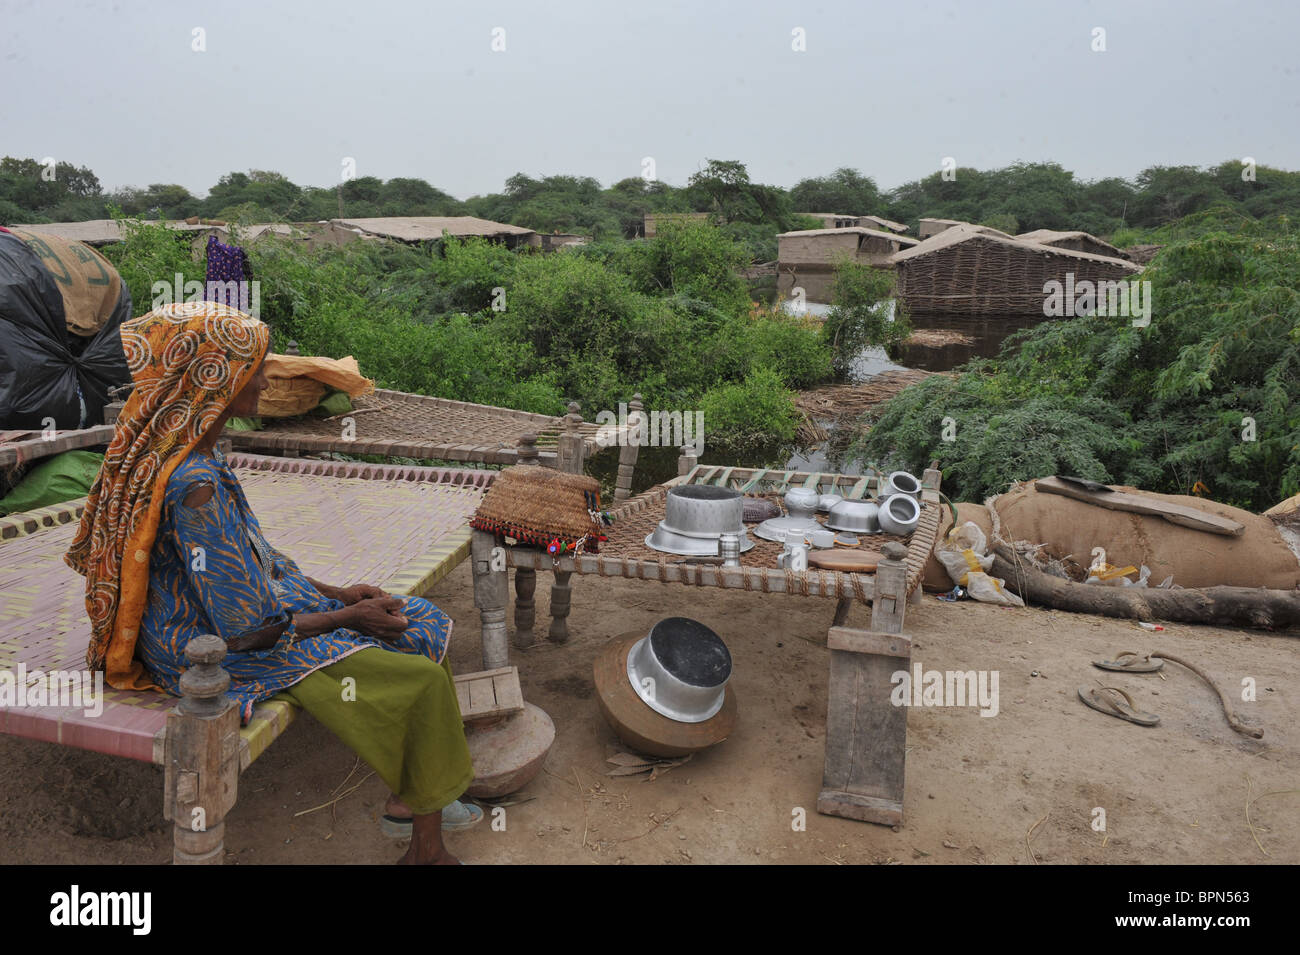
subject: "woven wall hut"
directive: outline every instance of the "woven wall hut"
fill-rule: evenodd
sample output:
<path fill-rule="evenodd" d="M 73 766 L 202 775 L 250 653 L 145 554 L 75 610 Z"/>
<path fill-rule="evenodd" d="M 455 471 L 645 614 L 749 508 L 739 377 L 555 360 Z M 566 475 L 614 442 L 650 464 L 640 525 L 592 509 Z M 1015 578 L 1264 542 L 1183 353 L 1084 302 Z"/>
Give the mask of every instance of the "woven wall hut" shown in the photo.
<path fill-rule="evenodd" d="M 1093 282 L 1126 279 L 1141 269 L 1126 260 L 1037 244 L 969 228 L 951 228 L 893 256 L 899 296 L 913 312 L 951 312 L 971 314 L 1044 315 L 1045 284 L 1052 280 L 1064 283 L 1072 273 L 1072 286 L 1085 280 Z"/>
<path fill-rule="evenodd" d="M 1093 235 L 1082 231 L 1058 231 L 1042 229 L 1017 235 L 1015 238 L 1033 243 L 1115 258 L 1129 258 L 1126 254 L 1116 247 Z"/>

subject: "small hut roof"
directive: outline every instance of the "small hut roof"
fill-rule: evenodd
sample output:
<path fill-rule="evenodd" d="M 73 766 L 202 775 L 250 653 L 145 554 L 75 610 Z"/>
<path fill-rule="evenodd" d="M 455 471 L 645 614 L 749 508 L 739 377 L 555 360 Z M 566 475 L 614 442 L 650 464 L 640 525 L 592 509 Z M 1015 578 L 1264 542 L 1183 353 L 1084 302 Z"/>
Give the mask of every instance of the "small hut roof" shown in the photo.
<path fill-rule="evenodd" d="M 866 220 L 877 224 L 891 231 L 900 233 L 909 231 L 909 227 L 905 224 L 871 215 L 857 217 L 861 220 Z"/>
<path fill-rule="evenodd" d="M 798 237 L 808 237 L 828 235 L 846 235 L 871 236 L 901 243 L 908 246 L 915 246 L 919 240 L 889 232 L 855 226 L 836 229 L 799 230 L 778 234 L 777 238 Z"/>
<path fill-rule="evenodd" d="M 73 222 L 13 225 L 12 228 L 25 230 L 38 235 L 47 235 L 67 241 L 77 241 L 92 245 L 103 245 L 122 241 L 124 237 L 121 226 L 114 219 L 103 219 Z M 225 232 L 225 227 L 209 224 L 189 224 L 183 221 L 163 221 L 153 220 L 146 223 L 152 225 L 161 224 L 181 232 Z"/>
<path fill-rule="evenodd" d="M 895 264 L 926 256 L 964 242 L 977 241 L 1010 246 L 1028 251 L 1068 258 L 1117 264 L 1129 271 L 1140 271 L 1139 267 L 1124 259 L 1070 250 L 1009 237 L 994 230 L 978 231 L 979 227 L 959 226 L 948 229 L 890 257 L 890 262 Z"/>
<path fill-rule="evenodd" d="M 453 217 L 390 217 L 339 219 L 330 220 L 335 224 L 374 235 L 406 241 L 423 241 L 441 239 L 444 230 L 455 237 L 466 236 L 526 235 L 533 234 L 533 230 L 509 224 L 467 216 Z"/>
<path fill-rule="evenodd" d="M 1120 257 L 1120 250 L 1109 243 L 1089 233 L 1082 231 L 1059 231 L 1044 229 L 1019 234 L 1016 238 L 1045 245 L 1052 245 L 1058 242 L 1083 239 L 1113 251 L 1116 257 Z"/>

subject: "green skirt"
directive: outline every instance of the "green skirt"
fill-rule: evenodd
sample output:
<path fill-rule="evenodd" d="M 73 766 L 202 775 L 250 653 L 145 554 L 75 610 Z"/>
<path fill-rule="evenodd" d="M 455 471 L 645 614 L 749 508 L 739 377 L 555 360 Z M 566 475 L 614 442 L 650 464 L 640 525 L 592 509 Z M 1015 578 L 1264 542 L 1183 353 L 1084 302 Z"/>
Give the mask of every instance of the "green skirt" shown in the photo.
<path fill-rule="evenodd" d="M 474 776 L 449 663 L 438 664 L 421 655 L 367 647 L 312 673 L 282 693 L 284 697 L 305 709 L 369 764 L 391 789 L 416 815 L 441 811 L 467 789 Z"/>

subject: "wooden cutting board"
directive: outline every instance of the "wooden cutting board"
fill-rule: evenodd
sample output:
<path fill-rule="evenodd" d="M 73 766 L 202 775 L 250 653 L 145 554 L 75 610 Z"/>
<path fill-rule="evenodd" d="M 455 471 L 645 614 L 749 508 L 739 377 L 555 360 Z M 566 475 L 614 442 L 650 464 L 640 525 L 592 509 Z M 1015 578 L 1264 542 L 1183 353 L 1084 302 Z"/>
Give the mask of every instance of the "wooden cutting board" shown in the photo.
<path fill-rule="evenodd" d="M 808 556 L 808 565 L 822 569 L 855 573 L 870 573 L 876 571 L 879 561 L 883 559 L 883 555 L 875 551 L 844 550 L 838 548 L 830 550 L 811 551 Z"/>
<path fill-rule="evenodd" d="M 1236 521 L 1192 508 L 1159 500 L 1118 491 L 1094 492 L 1054 477 L 1035 480 L 1035 486 L 1040 491 L 1064 496 L 1109 509 L 1158 516 L 1172 523 L 1202 531 L 1228 536 L 1241 536 L 1244 532 L 1244 525 Z"/>

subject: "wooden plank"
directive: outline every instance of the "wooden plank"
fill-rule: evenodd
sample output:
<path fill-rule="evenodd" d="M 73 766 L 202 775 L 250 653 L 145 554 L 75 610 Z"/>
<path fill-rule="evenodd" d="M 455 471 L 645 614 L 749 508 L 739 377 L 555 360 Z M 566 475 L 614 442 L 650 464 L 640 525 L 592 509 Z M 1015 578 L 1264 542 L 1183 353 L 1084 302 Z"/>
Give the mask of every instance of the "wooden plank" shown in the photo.
<path fill-rule="evenodd" d="M 768 472 L 768 468 L 762 468 L 753 472 L 751 477 L 740 489 L 742 494 L 749 492 L 760 483 L 763 478 Z"/>
<path fill-rule="evenodd" d="M 861 499 L 866 491 L 871 475 L 865 475 L 856 482 L 848 495 L 848 499 Z"/>
<path fill-rule="evenodd" d="M 1036 488 L 1040 491 L 1063 496 L 1112 510 L 1129 512 L 1160 517 L 1172 523 L 1198 530 L 1228 536 L 1241 536 L 1244 532 L 1244 525 L 1235 521 L 1189 507 L 1118 491 L 1096 492 L 1062 481 L 1054 476 L 1035 481 Z"/>
<path fill-rule="evenodd" d="M 454 682 L 463 721 L 469 723 L 495 718 L 523 711 L 524 705 L 516 667 L 510 666 L 456 676 Z"/>
<path fill-rule="evenodd" d="M 715 482 L 716 485 L 725 488 L 729 481 L 735 468 L 733 467 L 726 467 L 723 471 L 719 478 Z"/>

